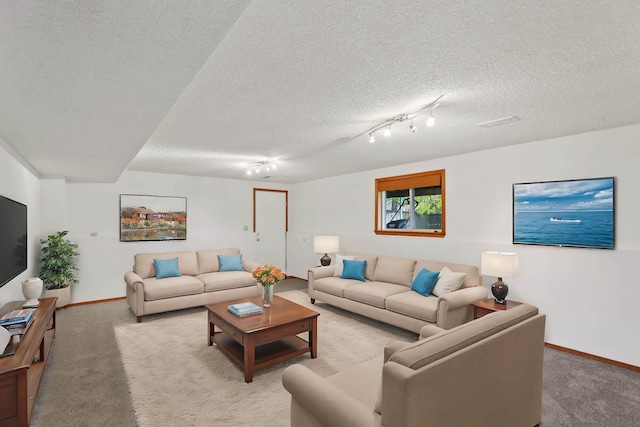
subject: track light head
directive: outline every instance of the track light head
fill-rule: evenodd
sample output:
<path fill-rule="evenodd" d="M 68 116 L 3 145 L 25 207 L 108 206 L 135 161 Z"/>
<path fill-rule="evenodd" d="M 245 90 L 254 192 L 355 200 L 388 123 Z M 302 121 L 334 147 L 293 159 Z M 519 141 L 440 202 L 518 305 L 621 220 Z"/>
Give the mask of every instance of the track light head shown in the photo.
<path fill-rule="evenodd" d="M 433 127 L 435 123 L 435 118 L 430 110 L 429 116 L 426 121 L 427 128 L 428 127 Z"/>
<path fill-rule="evenodd" d="M 370 143 L 374 143 L 375 141 L 374 133 L 370 133 L 369 137 L 369 141 Z"/>
<path fill-rule="evenodd" d="M 390 125 L 386 127 L 384 131 L 384 135 L 385 137 L 389 137 L 391 134 L 391 125 Z"/>
<path fill-rule="evenodd" d="M 413 123 L 413 119 L 411 119 L 411 122 L 410 127 L 409 127 L 411 132 L 414 133 L 418 130 L 417 129 L 414 125 Z"/>

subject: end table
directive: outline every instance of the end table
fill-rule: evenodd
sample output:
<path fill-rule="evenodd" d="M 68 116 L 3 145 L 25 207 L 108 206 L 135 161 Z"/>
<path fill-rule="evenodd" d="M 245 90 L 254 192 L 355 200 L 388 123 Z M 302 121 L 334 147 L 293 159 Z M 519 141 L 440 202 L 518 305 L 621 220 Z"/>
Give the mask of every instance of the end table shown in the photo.
<path fill-rule="evenodd" d="M 494 298 L 488 298 L 484 300 L 472 303 L 474 311 L 474 319 L 476 319 L 499 310 L 505 310 L 523 304 L 520 302 L 508 300 L 507 299 L 506 304 L 498 304 Z"/>

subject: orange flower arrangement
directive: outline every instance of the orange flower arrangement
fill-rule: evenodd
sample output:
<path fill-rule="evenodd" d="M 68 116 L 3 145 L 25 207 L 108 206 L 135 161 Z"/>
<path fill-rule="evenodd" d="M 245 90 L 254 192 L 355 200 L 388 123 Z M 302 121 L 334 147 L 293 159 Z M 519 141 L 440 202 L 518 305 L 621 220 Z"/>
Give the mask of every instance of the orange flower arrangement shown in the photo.
<path fill-rule="evenodd" d="M 266 264 L 255 269 L 252 273 L 253 278 L 255 278 L 258 283 L 265 287 L 274 285 L 285 278 L 285 274 L 277 267 L 272 265 Z"/>

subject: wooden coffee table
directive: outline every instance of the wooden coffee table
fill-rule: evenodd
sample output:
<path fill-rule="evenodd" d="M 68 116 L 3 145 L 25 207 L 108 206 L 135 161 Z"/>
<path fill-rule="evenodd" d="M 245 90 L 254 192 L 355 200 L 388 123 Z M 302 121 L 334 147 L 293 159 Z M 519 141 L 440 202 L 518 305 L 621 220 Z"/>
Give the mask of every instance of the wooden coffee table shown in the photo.
<path fill-rule="evenodd" d="M 207 305 L 209 329 L 208 346 L 216 344 L 219 349 L 244 370 L 245 382 L 251 382 L 255 371 L 305 353 L 310 351 L 312 359 L 317 357 L 317 319 L 319 313 L 281 297 L 274 295 L 271 307 L 263 309 L 263 313 L 244 317 L 238 317 L 228 311 L 227 306 L 232 304 L 250 301 L 262 307 L 262 300 L 259 296 Z M 304 332 L 308 332 L 308 341 L 296 336 Z"/>

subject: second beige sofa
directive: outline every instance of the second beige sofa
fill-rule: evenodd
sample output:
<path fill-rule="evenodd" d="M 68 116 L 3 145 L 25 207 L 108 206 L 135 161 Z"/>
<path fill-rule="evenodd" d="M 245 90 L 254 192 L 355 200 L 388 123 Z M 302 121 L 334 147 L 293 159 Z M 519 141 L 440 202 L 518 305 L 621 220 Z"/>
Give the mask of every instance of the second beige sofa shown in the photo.
<path fill-rule="evenodd" d="M 418 334 L 423 326 L 433 324 L 445 330 L 469 321 L 473 318 L 472 303 L 487 298 L 488 290 L 482 286 L 482 279 L 476 267 L 468 265 L 358 253 L 344 254 L 366 262 L 363 281 L 342 278 L 335 274 L 335 265 L 313 268 L 308 271 L 308 292 L 312 302 L 318 300 L 361 315 L 414 332 Z M 433 272 L 439 272 L 446 267 L 455 273 L 465 273 L 464 279 L 459 289 L 437 296 L 432 294 L 424 296 L 410 289 L 415 278 L 423 268 Z"/>

